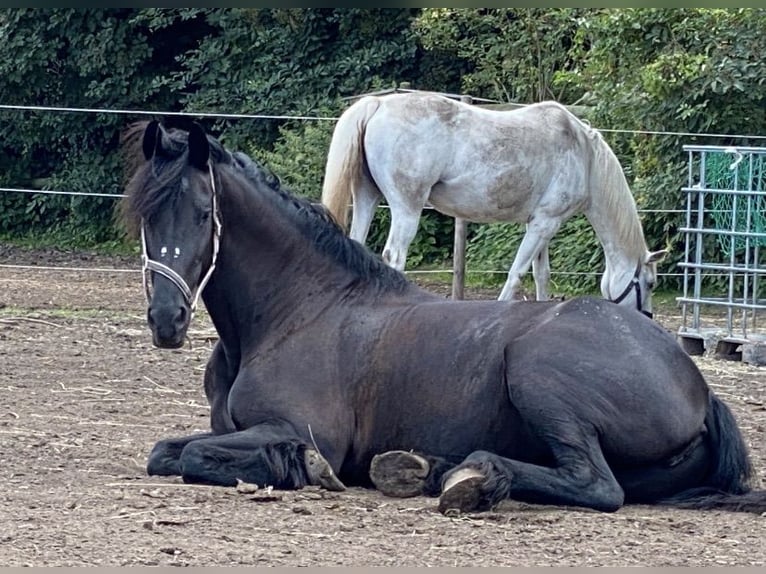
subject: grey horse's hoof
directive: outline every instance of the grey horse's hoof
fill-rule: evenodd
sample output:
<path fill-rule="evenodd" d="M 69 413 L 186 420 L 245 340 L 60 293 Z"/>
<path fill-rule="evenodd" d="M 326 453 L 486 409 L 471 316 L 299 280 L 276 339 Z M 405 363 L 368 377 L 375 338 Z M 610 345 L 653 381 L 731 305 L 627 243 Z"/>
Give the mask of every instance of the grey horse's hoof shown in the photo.
<path fill-rule="evenodd" d="M 304 455 L 305 465 L 310 484 L 320 486 L 331 491 L 342 491 L 346 489 L 345 485 L 338 479 L 330 465 L 322 455 L 316 450 L 307 448 Z"/>
<path fill-rule="evenodd" d="M 466 467 L 455 471 L 445 481 L 439 500 L 438 511 L 444 514 L 456 514 L 476 511 L 483 508 L 481 488 L 486 478 L 482 473 L 473 468 Z"/>
<path fill-rule="evenodd" d="M 389 451 L 374 456 L 371 462 L 370 471 L 370 477 L 377 490 L 387 496 L 401 498 L 416 496 L 422 494 L 427 476 L 430 470 L 430 465 L 426 459 L 413 453 L 405 451 Z"/>

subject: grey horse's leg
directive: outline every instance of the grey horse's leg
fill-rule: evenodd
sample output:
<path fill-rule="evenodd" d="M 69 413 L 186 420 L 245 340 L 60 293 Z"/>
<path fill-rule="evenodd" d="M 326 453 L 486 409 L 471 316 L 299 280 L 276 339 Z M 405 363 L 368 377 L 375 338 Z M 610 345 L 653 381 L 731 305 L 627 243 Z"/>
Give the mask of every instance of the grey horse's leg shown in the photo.
<path fill-rule="evenodd" d="M 561 220 L 547 219 L 542 220 L 531 220 L 527 225 L 527 230 L 518 249 L 504 285 L 498 298 L 500 300 L 512 300 L 518 291 L 521 280 L 534 262 L 537 267 L 536 271 L 539 276 L 534 278 L 544 280 L 549 274 L 544 272 L 543 266 L 547 266 L 548 259 L 547 254 L 548 246 L 552 238 L 558 230 L 561 224 Z M 548 285 L 537 285 L 537 294 L 547 297 Z M 538 256 L 545 250 L 544 260 L 538 260 Z"/>

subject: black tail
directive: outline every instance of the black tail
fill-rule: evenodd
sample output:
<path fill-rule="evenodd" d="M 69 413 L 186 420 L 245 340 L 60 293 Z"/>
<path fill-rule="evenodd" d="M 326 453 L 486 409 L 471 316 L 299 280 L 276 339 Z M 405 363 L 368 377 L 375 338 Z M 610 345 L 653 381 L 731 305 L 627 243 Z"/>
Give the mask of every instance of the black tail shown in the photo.
<path fill-rule="evenodd" d="M 747 447 L 743 439 L 735 418 L 727 405 L 711 392 L 705 421 L 708 431 L 707 439 L 713 461 L 713 465 L 704 485 L 681 492 L 671 497 L 660 500 L 658 504 L 691 509 L 716 509 L 760 514 L 766 512 L 766 490 L 752 491 L 750 484 L 754 474 Z"/>

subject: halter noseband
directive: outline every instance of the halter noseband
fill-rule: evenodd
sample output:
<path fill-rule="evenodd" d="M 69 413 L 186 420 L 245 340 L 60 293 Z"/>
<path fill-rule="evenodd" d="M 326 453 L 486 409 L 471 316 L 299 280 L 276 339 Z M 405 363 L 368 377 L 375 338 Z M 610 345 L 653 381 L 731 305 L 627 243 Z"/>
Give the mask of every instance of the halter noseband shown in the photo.
<path fill-rule="evenodd" d="M 175 271 L 168 266 L 158 261 L 149 258 L 146 243 L 144 222 L 141 223 L 142 273 L 143 285 L 147 303 L 151 303 L 151 296 L 148 271 L 156 272 L 170 280 L 181 292 L 190 310 L 193 319 L 199 298 L 215 268 L 219 249 L 222 224 L 219 213 L 217 193 L 212 165 L 208 163 L 212 194 L 213 234 L 212 260 L 210 266 L 194 292 L 189 287 L 183 278 Z"/>
<path fill-rule="evenodd" d="M 639 278 L 641 267 L 641 262 L 639 261 L 634 274 L 631 280 L 620 295 L 611 301 L 618 304 L 625 299 L 631 291 L 635 288 L 637 300 L 637 310 L 651 319 L 653 317 L 653 313 L 647 311 L 642 308 L 642 293 Z"/>

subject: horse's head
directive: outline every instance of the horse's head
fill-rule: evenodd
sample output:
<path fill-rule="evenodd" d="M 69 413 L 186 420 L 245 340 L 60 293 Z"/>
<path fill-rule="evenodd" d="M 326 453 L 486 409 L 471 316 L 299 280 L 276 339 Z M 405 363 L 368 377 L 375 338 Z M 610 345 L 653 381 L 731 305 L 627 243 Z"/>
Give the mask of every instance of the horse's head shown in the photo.
<path fill-rule="evenodd" d="M 605 297 L 618 304 L 634 308 L 648 317 L 653 318 L 652 305 L 652 292 L 655 288 L 657 273 L 656 264 L 667 255 L 668 251 L 664 249 L 652 252 L 647 251 L 643 259 L 639 261 L 635 268 L 626 268 L 622 274 L 614 270 L 609 278 L 606 273 L 602 280 L 602 291 Z M 614 284 L 618 281 L 625 285 L 622 291 L 618 291 Z M 618 296 L 612 297 L 611 293 L 619 292 Z M 633 274 L 628 280 L 629 274 Z"/>
<path fill-rule="evenodd" d="M 220 235 L 220 221 L 218 212 L 214 170 L 211 165 L 211 143 L 200 126 L 194 123 L 189 132 L 167 131 L 158 122 L 154 121 L 147 124 L 142 136 L 142 149 L 146 164 L 132 182 L 132 204 L 140 218 L 140 229 L 144 283 L 148 304 L 147 319 L 156 347 L 177 348 L 182 346 L 199 297 L 215 267 Z"/>

